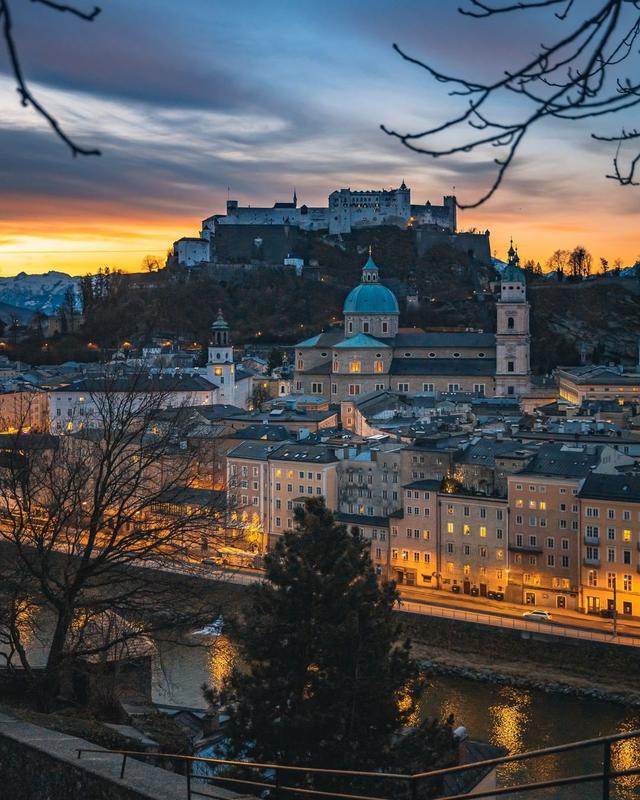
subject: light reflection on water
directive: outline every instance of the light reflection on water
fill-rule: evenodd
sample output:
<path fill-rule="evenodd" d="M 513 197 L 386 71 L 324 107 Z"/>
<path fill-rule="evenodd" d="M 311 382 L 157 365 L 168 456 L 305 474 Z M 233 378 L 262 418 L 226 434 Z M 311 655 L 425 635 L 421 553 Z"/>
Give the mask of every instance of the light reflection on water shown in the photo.
<path fill-rule="evenodd" d="M 472 738 L 486 741 L 515 753 L 557 745 L 573 741 L 640 729 L 640 710 L 598 701 L 490 685 L 463 679 L 435 678 L 425 698 L 425 713 L 429 715 L 440 713 L 444 716 L 453 713 L 456 725 L 464 725 Z M 552 755 L 529 762 L 527 766 L 515 764 L 503 766 L 498 773 L 500 785 L 507 786 L 519 780 L 541 781 L 573 774 L 600 771 L 602 763 L 602 748 L 590 748 L 577 753 Z M 585 784 L 578 787 L 555 788 L 542 792 L 506 795 L 511 800 L 541 800 L 594 800 L 602 797 L 601 785 Z M 612 763 L 614 769 L 627 769 L 640 766 L 640 738 L 620 743 L 613 748 Z M 640 780 L 633 775 L 619 780 L 611 792 L 611 800 L 637 800 L 640 796 Z"/>

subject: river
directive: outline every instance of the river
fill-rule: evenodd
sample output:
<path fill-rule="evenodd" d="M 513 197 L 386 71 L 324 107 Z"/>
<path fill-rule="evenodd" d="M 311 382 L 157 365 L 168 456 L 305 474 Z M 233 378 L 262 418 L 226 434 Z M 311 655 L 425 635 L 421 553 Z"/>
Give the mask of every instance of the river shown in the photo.
<path fill-rule="evenodd" d="M 606 702 L 504 687 L 469 680 L 439 677 L 432 680 L 423 702 L 425 715 L 445 717 L 453 713 L 456 725 L 464 725 L 470 737 L 500 746 L 513 753 L 640 728 L 640 709 L 630 709 Z M 203 683 L 218 685 L 233 664 L 233 647 L 225 637 L 219 637 L 212 648 L 187 649 L 173 645 L 160 647 L 162 666 L 155 669 L 153 693 L 155 702 L 204 708 L 201 687 Z M 549 756 L 531 763 L 526 772 L 517 765 L 504 766 L 498 776 L 502 785 L 509 785 L 517 777 L 543 780 L 579 772 L 595 772 L 601 767 L 601 752 L 584 751 L 570 756 Z M 557 788 L 544 793 L 507 795 L 511 800 L 549 798 L 561 800 L 596 800 L 602 797 L 601 789 L 594 784 L 576 787 Z M 614 768 L 623 769 L 640 765 L 640 740 L 630 740 L 617 746 L 613 755 Z M 640 796 L 639 779 L 625 778 L 611 793 L 612 800 L 637 800 Z"/>
<path fill-rule="evenodd" d="M 423 715 L 444 718 L 453 713 L 456 725 L 463 725 L 471 738 L 488 742 L 504 748 L 512 754 L 582 739 L 640 729 L 640 710 L 600 701 L 497 686 L 485 683 L 448 677 L 437 677 L 432 679 L 423 701 Z M 205 684 L 219 686 L 234 664 L 234 647 L 225 636 L 197 638 L 188 636 L 189 648 L 175 643 L 157 642 L 153 666 L 152 698 L 157 704 L 200 709 L 206 708 L 201 686 Z M 543 780 L 570 774 L 599 771 L 602 753 L 583 752 L 570 756 L 549 756 L 532 763 L 524 775 L 532 780 Z M 547 794 L 509 795 L 510 800 L 538 800 L 543 797 L 561 800 L 597 800 L 603 795 L 594 784 L 550 790 Z M 623 769 L 640 766 L 640 739 L 619 743 L 613 754 L 613 768 Z M 612 800 L 638 800 L 640 796 L 640 781 L 636 778 L 621 779 L 611 795 Z M 508 765 L 498 774 L 502 785 L 511 785 L 515 777 L 523 776 L 520 766 Z M 29 647 L 32 663 L 42 663 L 46 647 L 42 642 L 32 641 Z"/>

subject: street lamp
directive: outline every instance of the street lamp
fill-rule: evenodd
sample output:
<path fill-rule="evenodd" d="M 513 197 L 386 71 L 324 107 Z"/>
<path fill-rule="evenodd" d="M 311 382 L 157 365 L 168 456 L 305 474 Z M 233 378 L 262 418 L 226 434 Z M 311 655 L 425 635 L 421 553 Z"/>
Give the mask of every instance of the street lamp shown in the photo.
<path fill-rule="evenodd" d="M 614 574 L 612 579 L 613 601 L 613 635 L 617 637 L 617 579 Z"/>

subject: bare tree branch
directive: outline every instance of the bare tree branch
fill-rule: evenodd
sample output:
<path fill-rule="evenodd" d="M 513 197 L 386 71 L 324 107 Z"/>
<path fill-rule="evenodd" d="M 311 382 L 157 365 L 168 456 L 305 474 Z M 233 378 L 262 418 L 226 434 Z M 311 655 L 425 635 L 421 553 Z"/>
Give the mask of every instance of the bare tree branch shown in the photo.
<path fill-rule="evenodd" d="M 615 72 L 635 51 L 640 33 L 640 4 L 635 0 L 608 0 L 585 12 L 585 6 L 569 0 L 535 0 L 497 5 L 479 0 L 469 0 L 470 8 L 458 10 L 464 15 L 482 19 L 526 10 L 562 7 L 555 15 L 560 23 L 565 23 L 573 13 L 581 14 L 561 37 L 549 45 L 540 44 L 536 55 L 517 69 L 507 70 L 494 82 L 487 83 L 444 73 L 422 60 L 406 53 L 396 43 L 393 47 L 404 60 L 423 69 L 435 80 L 450 86 L 449 96 L 468 98 L 466 108 L 445 122 L 417 132 L 401 133 L 382 124 L 383 132 L 400 140 L 405 147 L 420 154 L 436 158 L 473 153 L 486 147 L 497 148 L 502 154 L 491 159 L 497 168 L 492 185 L 477 201 L 458 205 L 462 208 L 474 208 L 486 202 L 499 188 L 523 141 L 533 127 L 544 119 L 552 118 L 573 121 L 614 115 L 640 105 L 640 83 Z M 607 176 L 622 185 L 636 185 L 635 173 L 640 163 L 640 155 L 629 158 L 626 167 L 621 166 L 621 144 L 640 138 L 636 129 L 623 131 L 619 136 L 592 135 L 595 140 L 617 142 L 613 173 Z M 502 119 L 491 110 L 491 103 L 506 94 L 525 99 L 530 105 L 513 121 Z M 447 133 L 446 146 L 438 145 L 438 135 Z M 482 135 L 465 135 L 464 128 L 480 131 Z M 462 142 L 453 138 L 462 131 Z"/>
<path fill-rule="evenodd" d="M 55 134 L 69 149 L 74 157 L 79 155 L 88 156 L 101 156 L 101 150 L 94 148 L 87 148 L 76 143 L 64 130 L 56 118 L 32 93 L 25 78 L 21 64 L 16 43 L 10 6 L 10 0 L 0 0 L 0 17 L 2 21 L 2 34 L 12 70 L 17 86 L 17 91 L 24 107 L 31 106 L 48 124 Z M 57 3 L 50 0 L 31 0 L 61 12 L 67 12 L 87 21 L 93 21 L 100 11 L 97 7 L 90 13 L 83 12 L 69 5 Z"/>

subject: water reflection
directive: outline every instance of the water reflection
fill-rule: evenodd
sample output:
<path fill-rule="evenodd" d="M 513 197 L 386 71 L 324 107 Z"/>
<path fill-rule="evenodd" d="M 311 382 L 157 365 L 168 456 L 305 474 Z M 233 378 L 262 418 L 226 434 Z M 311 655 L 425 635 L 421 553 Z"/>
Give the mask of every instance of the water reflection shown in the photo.
<path fill-rule="evenodd" d="M 232 671 L 237 659 L 237 648 L 227 636 L 221 635 L 215 638 L 209 646 L 208 665 L 209 685 L 218 690 L 220 690 Z"/>
<path fill-rule="evenodd" d="M 448 678 L 439 678 L 434 681 L 425 699 L 428 714 L 454 714 L 456 725 L 464 725 L 472 738 L 484 740 L 515 753 L 557 745 L 572 741 L 640 729 L 640 712 L 618 705 L 560 695 L 553 695 Z M 602 747 L 597 747 L 571 754 L 553 755 L 531 761 L 526 768 L 515 764 L 502 767 L 498 775 L 501 786 L 513 785 L 516 779 L 527 778 L 534 782 L 573 774 L 600 771 L 602 763 Z M 544 792 L 508 795 L 509 800 L 549 798 L 556 800 L 594 800 L 602 797 L 601 785 L 586 784 L 578 787 L 556 788 Z M 615 769 L 628 769 L 640 766 L 640 738 L 620 743 L 613 748 L 612 763 Z M 611 792 L 612 800 L 637 800 L 640 796 L 640 780 L 635 775 L 617 780 Z"/>

